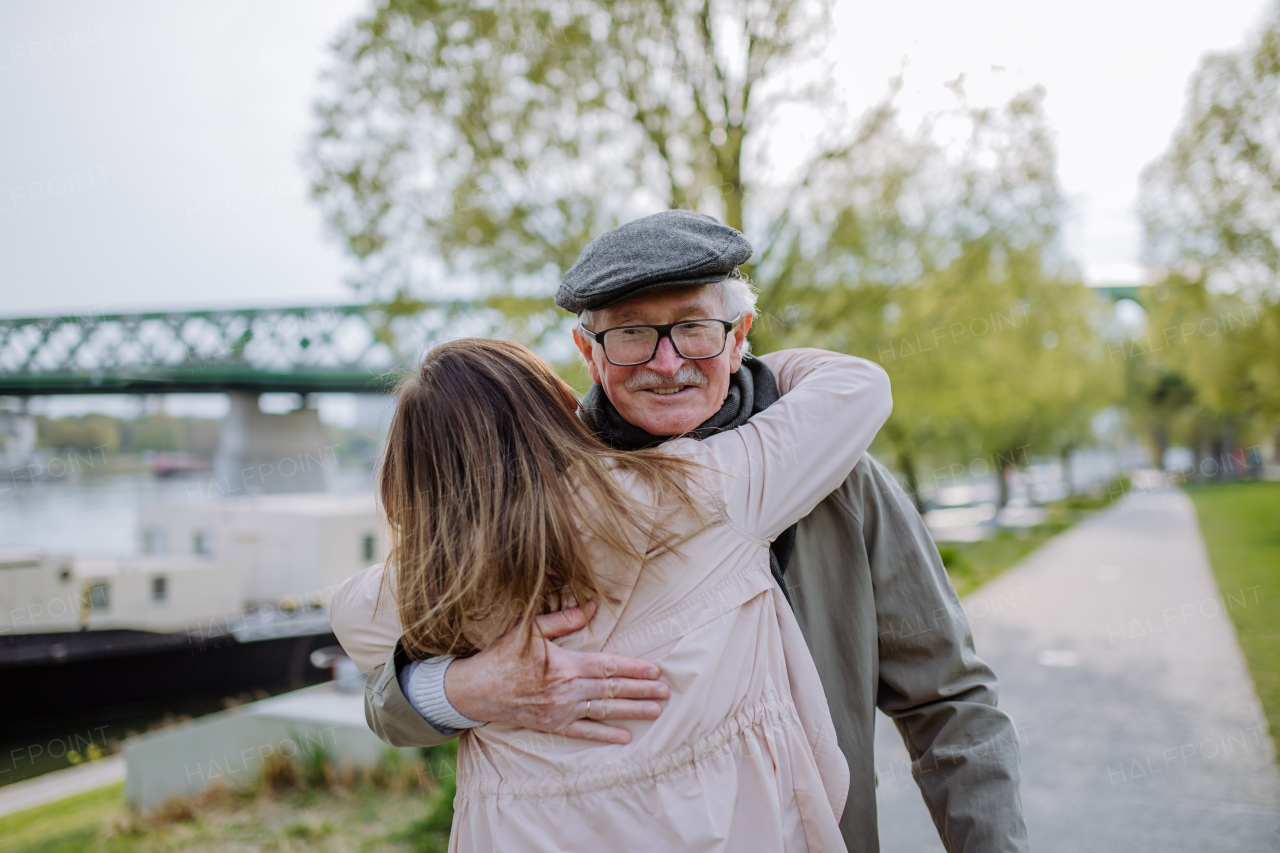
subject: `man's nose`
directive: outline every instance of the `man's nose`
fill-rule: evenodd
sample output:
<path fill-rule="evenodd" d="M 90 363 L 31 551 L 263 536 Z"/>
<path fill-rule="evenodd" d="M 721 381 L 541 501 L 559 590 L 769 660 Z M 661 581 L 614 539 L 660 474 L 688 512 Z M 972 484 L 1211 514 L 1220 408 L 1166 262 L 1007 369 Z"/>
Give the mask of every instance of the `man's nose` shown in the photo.
<path fill-rule="evenodd" d="M 646 366 L 656 372 L 666 376 L 674 376 L 684 364 L 684 360 L 676 351 L 669 337 L 664 337 L 659 342 L 657 350 L 653 358 Z"/>

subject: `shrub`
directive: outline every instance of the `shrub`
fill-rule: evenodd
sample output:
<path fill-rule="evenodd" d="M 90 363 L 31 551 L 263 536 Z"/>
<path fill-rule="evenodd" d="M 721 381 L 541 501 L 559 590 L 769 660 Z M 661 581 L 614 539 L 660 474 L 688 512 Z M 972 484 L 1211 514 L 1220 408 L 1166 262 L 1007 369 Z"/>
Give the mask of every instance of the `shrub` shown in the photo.
<path fill-rule="evenodd" d="M 300 776 L 297 765 L 290 759 L 278 753 L 273 753 L 264 760 L 258 779 L 259 790 L 264 792 L 281 793 L 296 790 L 300 787 Z"/>

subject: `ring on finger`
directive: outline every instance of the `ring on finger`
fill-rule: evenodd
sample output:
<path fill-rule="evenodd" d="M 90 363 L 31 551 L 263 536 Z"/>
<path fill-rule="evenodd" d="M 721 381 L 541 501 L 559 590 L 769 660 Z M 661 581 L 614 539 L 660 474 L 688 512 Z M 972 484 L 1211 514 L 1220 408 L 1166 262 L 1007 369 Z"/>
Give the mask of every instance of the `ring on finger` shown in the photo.
<path fill-rule="evenodd" d="M 591 706 L 592 700 L 588 700 L 587 705 L 586 711 L 585 718 L 590 719 L 591 717 Z"/>

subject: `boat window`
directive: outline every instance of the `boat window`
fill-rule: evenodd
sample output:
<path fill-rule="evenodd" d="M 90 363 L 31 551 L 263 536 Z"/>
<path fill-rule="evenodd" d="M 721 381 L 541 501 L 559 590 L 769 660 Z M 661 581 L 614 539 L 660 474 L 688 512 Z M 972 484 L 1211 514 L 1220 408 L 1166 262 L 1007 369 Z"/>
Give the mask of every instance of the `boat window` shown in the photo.
<path fill-rule="evenodd" d="M 194 533 L 194 552 L 199 555 L 203 555 L 210 556 L 215 554 L 215 536 L 212 531 L 202 530 Z"/>
<path fill-rule="evenodd" d="M 148 527 L 143 532 L 143 549 L 145 554 L 152 555 L 166 554 L 168 549 L 167 538 L 167 531 L 161 527 Z"/>

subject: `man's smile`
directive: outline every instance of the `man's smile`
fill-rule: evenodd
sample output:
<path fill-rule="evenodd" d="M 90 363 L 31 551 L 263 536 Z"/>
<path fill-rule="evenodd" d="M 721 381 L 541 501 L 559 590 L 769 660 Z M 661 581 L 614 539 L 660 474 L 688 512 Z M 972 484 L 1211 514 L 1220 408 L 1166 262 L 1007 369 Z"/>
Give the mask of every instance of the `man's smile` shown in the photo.
<path fill-rule="evenodd" d="M 647 367 L 642 366 L 623 383 L 624 388 L 633 394 L 646 394 L 662 398 L 666 401 L 675 401 L 686 396 L 696 396 L 699 389 L 706 387 L 709 381 L 704 371 L 697 363 L 684 362 L 676 371 L 660 373 Z"/>

